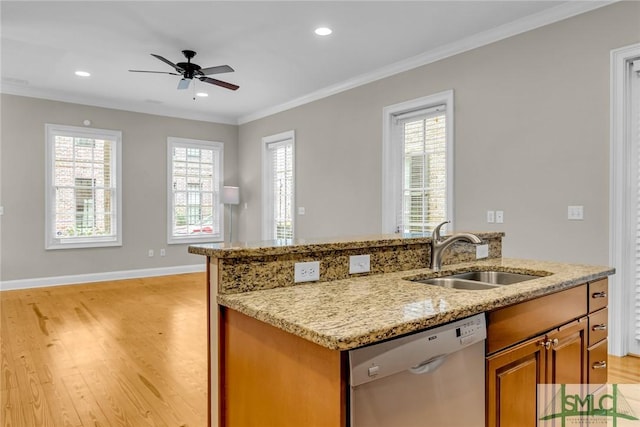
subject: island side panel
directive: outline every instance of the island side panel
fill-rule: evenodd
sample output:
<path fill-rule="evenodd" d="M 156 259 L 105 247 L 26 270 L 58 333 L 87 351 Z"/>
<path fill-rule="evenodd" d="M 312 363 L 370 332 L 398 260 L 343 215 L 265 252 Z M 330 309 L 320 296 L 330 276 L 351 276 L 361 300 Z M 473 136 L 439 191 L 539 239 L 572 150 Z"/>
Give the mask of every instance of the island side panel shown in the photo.
<path fill-rule="evenodd" d="M 218 427 L 219 423 L 219 392 L 218 370 L 219 362 L 219 330 L 220 326 L 218 305 L 216 301 L 218 293 L 218 258 L 207 257 L 207 317 L 208 339 L 208 385 L 209 389 L 208 414 L 208 427 Z"/>
<path fill-rule="evenodd" d="M 347 386 L 346 353 L 328 349 L 227 308 L 221 307 L 220 351 L 220 427 L 245 426 L 276 427 L 298 427 L 303 426 L 326 427 L 345 427 L 347 415 L 346 402 Z"/>

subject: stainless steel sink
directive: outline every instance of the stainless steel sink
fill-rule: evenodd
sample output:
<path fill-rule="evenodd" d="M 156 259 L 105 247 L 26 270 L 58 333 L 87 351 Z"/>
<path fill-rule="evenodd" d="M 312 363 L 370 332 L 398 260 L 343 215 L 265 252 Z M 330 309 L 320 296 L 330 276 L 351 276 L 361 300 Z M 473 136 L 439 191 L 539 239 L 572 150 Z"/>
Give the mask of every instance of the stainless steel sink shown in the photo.
<path fill-rule="evenodd" d="M 501 286 L 509 285 L 542 277 L 540 276 L 518 273 L 495 271 L 471 271 L 443 277 L 433 278 L 416 277 L 407 279 L 415 282 L 439 286 L 450 289 L 469 290 L 485 290 L 494 289 Z"/>
<path fill-rule="evenodd" d="M 461 279 L 450 277 L 443 277 L 439 278 L 436 278 L 420 280 L 416 280 L 417 282 L 426 284 L 439 286 L 451 289 L 470 290 L 482 290 L 493 289 L 500 286 L 497 285 L 470 280 Z"/>
<path fill-rule="evenodd" d="M 467 272 L 453 275 L 448 277 L 452 278 L 469 280 L 474 281 L 499 285 L 508 285 L 525 281 L 539 278 L 540 276 L 526 274 L 498 271 L 475 271 L 471 272 Z"/>

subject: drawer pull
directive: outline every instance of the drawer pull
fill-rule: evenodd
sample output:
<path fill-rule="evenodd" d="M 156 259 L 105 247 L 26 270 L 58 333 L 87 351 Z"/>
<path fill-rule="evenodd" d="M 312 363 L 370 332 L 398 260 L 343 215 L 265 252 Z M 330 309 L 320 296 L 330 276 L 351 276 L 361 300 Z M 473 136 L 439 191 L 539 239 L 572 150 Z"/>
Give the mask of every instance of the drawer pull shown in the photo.
<path fill-rule="evenodd" d="M 607 325 L 603 323 L 603 324 L 594 325 L 592 328 L 593 331 L 606 331 L 607 329 Z"/>
<path fill-rule="evenodd" d="M 606 369 L 607 367 L 607 362 L 604 360 L 602 361 L 595 362 L 592 366 L 592 369 Z"/>
<path fill-rule="evenodd" d="M 603 291 L 601 292 L 596 292 L 592 294 L 592 298 L 606 298 L 607 296 L 607 292 Z"/>
<path fill-rule="evenodd" d="M 546 350 L 548 350 L 553 346 L 555 347 L 559 342 L 558 338 L 551 340 L 546 340 L 538 342 L 538 345 L 541 346 L 545 347 Z"/>

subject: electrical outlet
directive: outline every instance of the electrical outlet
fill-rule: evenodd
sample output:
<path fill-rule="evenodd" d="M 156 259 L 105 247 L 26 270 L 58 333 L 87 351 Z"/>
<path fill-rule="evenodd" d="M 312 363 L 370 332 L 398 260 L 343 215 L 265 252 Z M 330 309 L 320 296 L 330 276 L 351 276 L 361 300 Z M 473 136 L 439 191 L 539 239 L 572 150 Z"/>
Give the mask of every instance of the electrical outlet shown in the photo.
<path fill-rule="evenodd" d="M 488 258 L 489 254 L 489 248 L 488 244 L 478 244 L 480 245 L 476 245 L 476 259 Z"/>
<path fill-rule="evenodd" d="M 364 255 L 355 255 L 349 257 L 349 274 L 365 273 L 370 271 L 370 254 Z"/>
<path fill-rule="evenodd" d="M 310 262 L 299 262 L 294 264 L 294 282 L 302 282 L 315 281 L 319 280 L 320 273 L 319 271 L 320 265 L 320 261 L 312 261 Z"/>
<path fill-rule="evenodd" d="M 495 223 L 495 211 L 490 210 L 488 211 L 487 212 L 487 223 Z"/>
<path fill-rule="evenodd" d="M 153 249 L 149 249 L 148 252 L 148 257 L 153 257 L 154 255 L 154 251 Z"/>
<path fill-rule="evenodd" d="M 500 210 L 495 212 L 495 222 L 498 223 L 503 223 L 504 221 L 504 211 L 503 211 Z"/>

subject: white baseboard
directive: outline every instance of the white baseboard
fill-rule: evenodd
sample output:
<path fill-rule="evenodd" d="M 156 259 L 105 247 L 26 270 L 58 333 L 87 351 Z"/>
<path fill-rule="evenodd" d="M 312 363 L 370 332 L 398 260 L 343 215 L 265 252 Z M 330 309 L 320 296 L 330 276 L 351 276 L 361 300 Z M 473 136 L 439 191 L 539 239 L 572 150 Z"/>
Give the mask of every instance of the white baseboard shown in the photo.
<path fill-rule="evenodd" d="M 147 269 L 108 272 L 89 274 L 73 275 L 27 279 L 0 281 L 0 290 L 14 290 L 77 284 L 118 280 L 179 274 L 199 272 L 204 272 L 207 266 L 202 262 L 201 264 Z"/>

